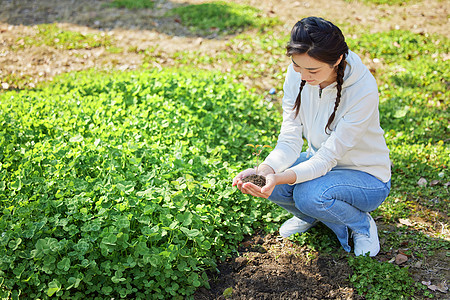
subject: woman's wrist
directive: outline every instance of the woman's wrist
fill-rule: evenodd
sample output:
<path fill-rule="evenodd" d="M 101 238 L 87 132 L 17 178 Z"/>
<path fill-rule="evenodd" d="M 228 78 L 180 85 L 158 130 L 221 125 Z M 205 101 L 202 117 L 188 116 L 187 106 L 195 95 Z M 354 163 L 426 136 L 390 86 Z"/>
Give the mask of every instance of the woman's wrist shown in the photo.
<path fill-rule="evenodd" d="M 276 184 L 294 184 L 296 181 L 296 174 L 294 171 L 290 170 L 286 170 L 286 171 L 274 175 Z"/>
<path fill-rule="evenodd" d="M 257 174 L 259 175 L 266 176 L 270 174 L 275 174 L 275 170 L 274 172 L 273 168 L 266 164 L 262 164 L 257 167 Z"/>

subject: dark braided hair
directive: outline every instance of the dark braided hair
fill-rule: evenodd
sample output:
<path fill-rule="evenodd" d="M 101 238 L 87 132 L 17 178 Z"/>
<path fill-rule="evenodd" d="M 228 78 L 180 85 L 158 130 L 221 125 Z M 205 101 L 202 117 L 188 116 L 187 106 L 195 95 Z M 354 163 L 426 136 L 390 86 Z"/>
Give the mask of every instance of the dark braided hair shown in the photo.
<path fill-rule="evenodd" d="M 345 59 L 349 51 L 343 35 L 340 29 L 330 22 L 318 17 L 309 17 L 303 19 L 296 23 L 291 32 L 291 37 L 286 49 L 286 54 L 290 57 L 295 54 L 307 54 L 314 59 L 328 64 L 333 67 L 342 56 L 342 59 L 336 68 L 337 80 L 337 95 L 333 112 L 329 118 L 324 131 L 331 130 L 331 124 L 334 120 L 336 111 L 340 103 L 343 82 L 344 72 L 346 64 Z M 302 80 L 300 85 L 300 89 L 294 107 L 297 116 L 299 112 L 301 103 L 301 93 L 306 81 Z"/>

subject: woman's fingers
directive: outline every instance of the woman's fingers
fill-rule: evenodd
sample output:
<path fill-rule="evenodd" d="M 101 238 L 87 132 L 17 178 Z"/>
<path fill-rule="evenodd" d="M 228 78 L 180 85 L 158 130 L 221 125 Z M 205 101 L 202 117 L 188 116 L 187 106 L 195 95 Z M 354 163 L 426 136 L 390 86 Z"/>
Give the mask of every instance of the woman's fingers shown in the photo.
<path fill-rule="evenodd" d="M 260 188 L 254 184 L 250 182 L 249 182 L 242 184 L 242 188 L 241 190 L 245 193 L 253 195 L 255 195 L 253 194 L 259 191 L 256 189 Z"/>
<path fill-rule="evenodd" d="M 251 168 L 252 169 L 247 169 L 243 171 L 236 175 L 233 179 L 232 186 L 237 186 L 240 191 L 242 187 L 242 179 L 250 175 L 255 174 L 255 169 Z"/>
<path fill-rule="evenodd" d="M 269 195 L 261 192 L 261 187 L 258 186 L 252 183 L 248 182 L 243 184 L 242 189 L 241 191 L 244 193 L 249 194 L 256 197 L 267 198 L 271 195 Z"/>
<path fill-rule="evenodd" d="M 276 185 L 275 176 L 271 174 L 270 174 L 266 176 L 266 184 L 265 186 L 261 188 L 261 193 L 265 194 L 269 196 L 272 192 Z"/>

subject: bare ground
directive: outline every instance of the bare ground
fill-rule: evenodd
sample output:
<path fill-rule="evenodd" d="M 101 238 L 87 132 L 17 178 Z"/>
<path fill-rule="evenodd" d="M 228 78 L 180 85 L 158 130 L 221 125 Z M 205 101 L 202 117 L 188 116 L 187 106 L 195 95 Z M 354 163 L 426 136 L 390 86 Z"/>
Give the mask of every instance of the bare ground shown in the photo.
<path fill-rule="evenodd" d="M 0 23 L 0 84 L 5 88 L 14 88 L 26 86 L 33 87 L 37 82 L 49 80 L 57 74 L 96 67 L 100 69 L 115 68 L 123 70 L 131 70 L 141 66 L 144 58 L 143 50 L 152 48 L 157 55 L 152 63 L 154 67 L 173 66 L 178 64 L 171 54 L 177 51 L 194 49 L 209 55 L 213 55 L 226 49 L 227 37 L 218 38 L 214 35 L 203 37 L 194 35 L 177 20 L 172 17 L 166 17 L 165 13 L 172 8 L 187 3 L 199 3 L 207 1 L 157 0 L 154 8 L 129 11 L 105 6 L 110 0 L 89 1 L 85 0 L 0 0 Z M 261 0 L 238 0 L 234 2 L 253 5 L 269 16 L 277 16 L 285 26 L 285 30 L 289 30 L 296 21 L 302 17 L 310 15 L 318 15 L 336 22 L 348 24 L 355 27 L 362 26 L 373 31 L 378 31 L 396 28 L 410 30 L 423 33 L 437 33 L 449 37 L 448 22 L 449 2 L 435 0 L 400 6 L 368 6 L 356 1 L 331 1 L 325 0 L 305 1 L 283 0 L 279 1 Z M 124 49 L 123 53 L 115 54 L 103 48 L 68 50 L 64 50 L 43 46 L 12 50 L 11 47 L 20 43 L 22 37 L 35 34 L 36 28 L 32 26 L 44 23 L 57 23 L 63 28 L 84 33 L 102 32 L 114 38 L 116 46 Z M 275 84 L 267 81 L 263 86 L 256 87 L 265 89 Z M 284 67 L 286 61 L 280 60 L 280 68 Z"/>
<path fill-rule="evenodd" d="M 129 70 L 141 67 L 146 49 L 153 49 L 155 56 L 151 66 L 160 68 L 178 65 L 172 54 L 178 51 L 193 49 L 205 54 L 212 55 L 226 50 L 229 37 L 205 36 L 195 36 L 179 22 L 172 17 L 166 17 L 165 12 L 174 7 L 186 3 L 199 3 L 207 1 L 189 0 L 157 0 L 154 8 L 130 11 L 103 6 L 109 0 L 0 0 L 0 88 L 7 89 L 33 87 L 40 81 L 48 81 L 57 74 L 93 68 Z M 324 255 L 273 235 L 258 234 L 246 239 L 239 248 L 239 255 L 217 266 L 221 273 L 210 272 L 211 290 L 202 288 L 195 295 L 195 299 L 224 299 L 227 292 L 231 293 L 230 299 L 362 299 L 350 285 L 349 278 L 352 272 L 346 261 L 346 255 L 340 248 L 341 255 L 336 256 Z M 311 14 L 356 27 L 361 26 L 375 32 L 392 29 L 405 29 L 423 33 L 436 33 L 449 37 L 448 14 L 449 2 L 434 0 L 396 6 L 369 6 L 356 1 L 330 0 L 303 1 L 287 0 L 238 0 L 234 2 L 252 5 L 261 9 L 266 15 L 276 15 L 285 25 L 280 29 L 287 30 L 300 18 Z M 103 33 L 111 36 L 115 41 L 115 46 L 125 49 L 120 53 L 112 53 L 103 47 L 90 49 L 64 50 L 45 46 L 17 47 L 22 38 L 36 33 L 36 24 L 56 23 L 63 28 L 84 33 Z M 400 266 L 410 266 L 410 273 L 417 282 L 429 282 L 434 285 L 445 284 L 450 278 L 448 251 L 442 250 L 425 257 L 410 256 Z M 439 222 L 428 222 L 418 219 L 410 222 L 431 236 L 435 236 L 443 229 L 448 237 L 448 227 L 439 228 Z M 393 261 L 399 254 L 408 252 L 407 242 L 399 249 L 385 249 L 382 238 L 382 250 L 376 258 L 380 261 Z M 275 85 L 274 79 L 264 79 L 262 84 L 248 83 L 261 91 Z M 436 299 L 448 299 L 448 294 L 433 290 Z M 378 220 L 380 231 L 392 229 L 392 224 L 384 224 Z M 284 68 L 285 61 L 280 60 L 278 68 Z M 396 226 L 410 226 L 403 223 Z"/>

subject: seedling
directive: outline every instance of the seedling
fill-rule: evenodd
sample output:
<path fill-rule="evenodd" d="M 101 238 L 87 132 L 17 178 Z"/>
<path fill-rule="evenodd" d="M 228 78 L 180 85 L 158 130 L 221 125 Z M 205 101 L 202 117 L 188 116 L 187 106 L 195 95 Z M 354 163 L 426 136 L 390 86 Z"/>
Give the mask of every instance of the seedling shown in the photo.
<path fill-rule="evenodd" d="M 247 144 L 245 145 L 254 148 L 254 152 L 251 154 L 254 155 L 256 158 L 256 174 L 258 171 L 259 159 L 259 155 L 261 154 L 264 149 L 264 148 L 268 148 L 272 149 L 272 147 L 268 145 L 259 145 Z"/>
<path fill-rule="evenodd" d="M 255 174 L 248 176 L 243 179 L 243 182 L 251 182 L 261 187 L 262 187 L 266 184 L 266 180 L 264 176 Z M 265 148 L 269 148 L 272 149 L 272 147 L 268 145 L 259 145 L 247 144 L 245 145 L 254 148 L 254 152 L 252 153 L 256 158 L 256 173 L 258 173 L 259 157 L 259 156 Z"/>

